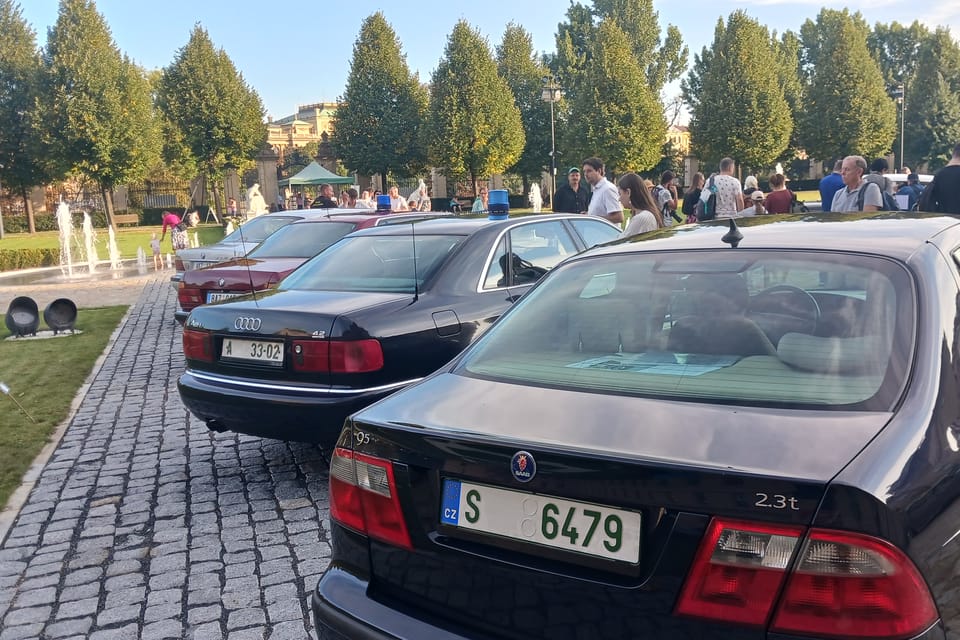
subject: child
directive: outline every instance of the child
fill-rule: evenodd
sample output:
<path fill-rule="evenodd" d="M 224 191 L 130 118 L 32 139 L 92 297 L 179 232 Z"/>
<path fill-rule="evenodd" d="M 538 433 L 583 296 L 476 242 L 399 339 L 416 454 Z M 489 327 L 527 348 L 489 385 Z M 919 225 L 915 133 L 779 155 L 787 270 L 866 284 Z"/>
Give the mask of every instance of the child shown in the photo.
<path fill-rule="evenodd" d="M 152 250 L 154 267 L 155 271 L 162 269 L 161 246 L 156 233 L 154 232 L 150 243 Z"/>

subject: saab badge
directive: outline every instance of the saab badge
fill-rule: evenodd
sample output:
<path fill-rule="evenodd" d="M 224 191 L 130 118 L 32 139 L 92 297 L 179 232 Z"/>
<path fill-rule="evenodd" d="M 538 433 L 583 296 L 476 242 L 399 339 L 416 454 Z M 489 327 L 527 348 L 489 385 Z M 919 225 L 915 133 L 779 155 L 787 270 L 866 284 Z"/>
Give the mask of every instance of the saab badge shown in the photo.
<path fill-rule="evenodd" d="M 523 451 L 518 451 L 513 456 L 511 460 L 511 472 L 514 478 L 520 482 L 528 482 L 533 479 L 537 471 L 535 458 L 529 452 Z"/>

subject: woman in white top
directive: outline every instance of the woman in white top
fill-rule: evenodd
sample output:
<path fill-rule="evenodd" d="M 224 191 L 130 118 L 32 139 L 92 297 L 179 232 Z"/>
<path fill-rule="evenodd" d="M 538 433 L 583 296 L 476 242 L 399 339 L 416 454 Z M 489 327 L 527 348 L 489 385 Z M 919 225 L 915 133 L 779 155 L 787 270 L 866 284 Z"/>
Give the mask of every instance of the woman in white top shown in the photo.
<path fill-rule="evenodd" d="M 631 217 L 625 229 L 620 236 L 622 238 L 658 229 L 664 226 L 662 216 L 649 190 L 644 184 L 643 180 L 636 173 L 627 173 L 619 178 L 618 185 L 621 204 L 630 211 Z"/>

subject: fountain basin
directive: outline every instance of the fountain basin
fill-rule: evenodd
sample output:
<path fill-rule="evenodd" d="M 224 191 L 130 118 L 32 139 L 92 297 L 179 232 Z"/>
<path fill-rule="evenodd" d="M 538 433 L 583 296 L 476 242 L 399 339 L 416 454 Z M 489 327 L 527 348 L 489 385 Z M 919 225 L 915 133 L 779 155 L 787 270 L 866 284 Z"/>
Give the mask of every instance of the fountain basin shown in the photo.
<path fill-rule="evenodd" d="M 145 265 L 139 265 L 134 261 L 120 261 L 120 269 L 109 269 L 110 261 L 102 261 L 100 269 L 95 269 L 92 273 L 87 270 L 85 265 L 80 266 L 74 265 L 71 273 L 63 273 L 60 267 L 52 267 L 22 270 L 0 273 L 0 286 L 11 286 L 57 284 L 108 281 L 146 276 L 151 273 Z"/>

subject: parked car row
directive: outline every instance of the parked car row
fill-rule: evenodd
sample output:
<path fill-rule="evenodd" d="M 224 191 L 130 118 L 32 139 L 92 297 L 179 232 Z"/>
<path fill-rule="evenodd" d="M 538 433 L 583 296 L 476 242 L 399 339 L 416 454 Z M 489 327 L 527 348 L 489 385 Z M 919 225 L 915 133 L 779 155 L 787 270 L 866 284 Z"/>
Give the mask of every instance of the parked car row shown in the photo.
<path fill-rule="evenodd" d="M 960 221 L 950 216 L 885 212 L 872 214 L 768 217 L 680 226 L 584 250 L 610 237 L 605 222 L 584 216 L 542 216 L 505 221 L 429 220 L 351 232 L 260 295 L 194 308 L 183 331 L 188 367 L 179 384 L 184 402 L 214 427 L 334 443 L 330 460 L 330 536 L 333 558 L 311 598 L 319 638 L 749 638 L 960 639 L 960 363 Z M 328 416 L 345 415 L 342 431 Z"/>

